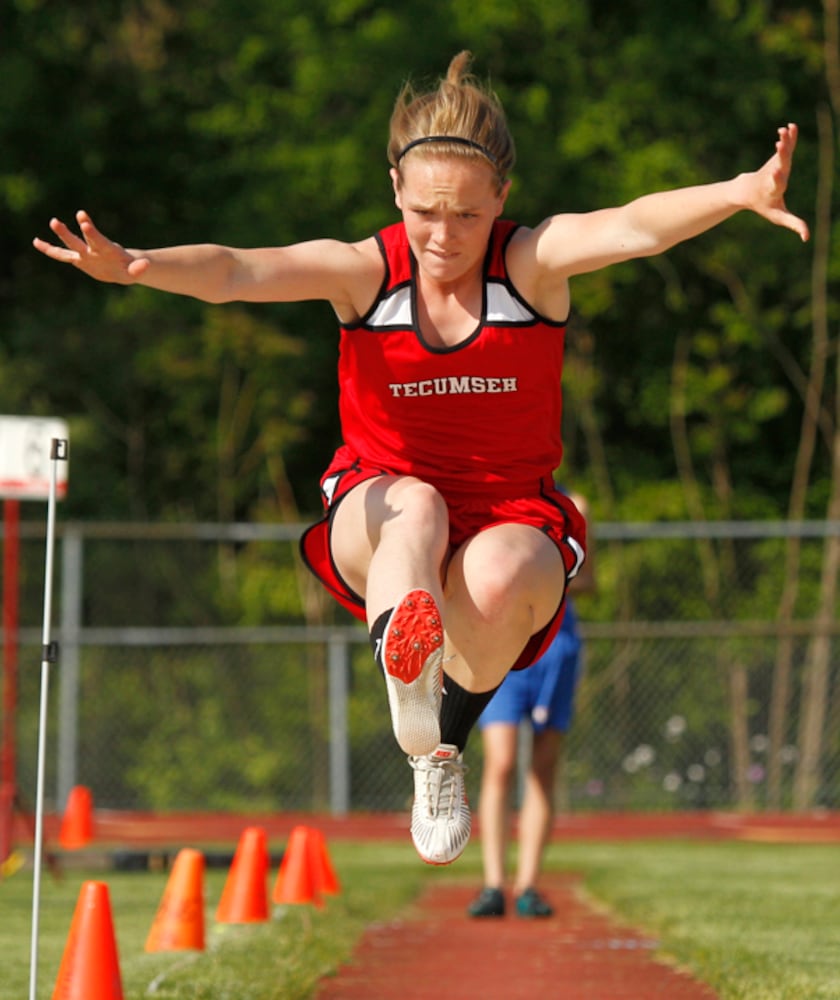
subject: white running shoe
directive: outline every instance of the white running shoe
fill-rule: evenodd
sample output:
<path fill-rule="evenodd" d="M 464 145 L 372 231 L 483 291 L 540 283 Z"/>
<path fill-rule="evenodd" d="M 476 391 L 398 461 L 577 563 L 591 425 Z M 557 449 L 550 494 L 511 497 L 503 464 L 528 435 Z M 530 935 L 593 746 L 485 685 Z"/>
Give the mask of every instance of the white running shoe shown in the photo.
<path fill-rule="evenodd" d="M 415 795 L 411 817 L 411 834 L 417 852 L 426 863 L 444 866 L 454 861 L 463 851 L 471 834 L 471 817 L 465 790 L 463 757 L 456 746 L 442 743 L 430 754 L 423 756 L 409 756 L 409 762 L 414 771 Z"/>
<path fill-rule="evenodd" d="M 440 718 L 444 635 L 440 613 L 434 600 L 428 592 L 418 589 L 408 593 L 394 609 L 384 630 L 380 658 L 385 677 L 394 734 L 402 750 L 409 755 L 429 754 L 440 742 Z"/>

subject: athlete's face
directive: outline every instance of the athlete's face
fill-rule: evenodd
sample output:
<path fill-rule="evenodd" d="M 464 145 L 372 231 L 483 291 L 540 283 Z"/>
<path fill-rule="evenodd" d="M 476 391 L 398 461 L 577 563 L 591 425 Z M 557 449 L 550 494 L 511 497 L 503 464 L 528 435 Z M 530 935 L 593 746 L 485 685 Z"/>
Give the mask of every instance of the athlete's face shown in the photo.
<path fill-rule="evenodd" d="M 500 192 L 496 175 L 489 164 L 457 157 L 410 155 L 399 170 L 391 170 L 397 207 L 401 210 L 411 248 L 423 275 L 439 283 L 452 283 L 481 270 L 493 223 L 502 213 L 511 182 L 505 182 Z"/>

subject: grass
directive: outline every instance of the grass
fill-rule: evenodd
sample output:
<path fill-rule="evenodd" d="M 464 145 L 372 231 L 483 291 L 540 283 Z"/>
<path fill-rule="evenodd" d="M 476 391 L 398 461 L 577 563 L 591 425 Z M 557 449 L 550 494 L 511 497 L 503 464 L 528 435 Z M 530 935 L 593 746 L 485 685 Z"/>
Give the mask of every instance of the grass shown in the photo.
<path fill-rule="evenodd" d="M 689 968 L 727 1000 L 836 1000 L 840 995 L 840 850 L 831 845 L 783 845 L 716 842 L 659 841 L 612 844 L 558 843 L 548 849 L 547 864 L 552 870 L 569 869 L 584 873 L 589 896 L 612 909 L 617 918 L 658 938 L 662 955 Z M 45 874 L 42 881 L 38 997 L 51 997 L 79 890 L 89 877 L 108 882 L 118 945 L 125 1000 L 151 996 L 173 1000 L 306 1000 L 320 977 L 332 973 L 347 956 L 366 925 L 391 919 L 405 909 L 428 878 L 480 877 L 479 849 L 473 843 L 455 869 L 438 871 L 419 864 L 409 844 L 349 844 L 331 843 L 330 850 L 343 890 L 323 908 L 288 907 L 266 923 L 240 927 L 215 925 L 213 917 L 227 872 L 207 870 L 207 949 L 203 952 L 144 954 L 143 947 L 166 883 L 166 873 L 68 872 L 60 883 Z M 31 873 L 23 870 L 0 884 L 0 1000 L 19 1000 L 28 995 L 32 892 Z"/>
<path fill-rule="evenodd" d="M 246 925 L 218 925 L 214 919 L 227 871 L 208 869 L 205 876 L 206 922 L 206 951 L 145 954 L 144 945 L 167 881 L 167 873 L 68 870 L 60 882 L 45 873 L 41 882 L 37 997 L 51 998 L 81 885 L 91 878 L 108 884 L 125 1000 L 138 1000 L 152 995 L 161 1000 L 303 1000 L 310 995 L 319 978 L 331 972 L 351 953 L 354 943 L 368 924 L 390 918 L 409 904 L 419 890 L 424 871 L 409 846 L 380 844 L 330 845 L 330 854 L 341 881 L 341 892 L 323 907 L 293 906 L 277 910 L 270 922 Z M 0 1000 L 23 1000 L 29 991 L 32 894 L 31 872 L 23 870 L 0 884 Z"/>
<path fill-rule="evenodd" d="M 723 1000 L 836 1000 L 840 995 L 840 848 L 830 845 L 669 842 L 611 845 L 553 845 L 547 858 L 553 867 L 566 867 L 585 872 L 587 891 L 626 920 L 657 936 L 664 951 L 714 988 Z"/>

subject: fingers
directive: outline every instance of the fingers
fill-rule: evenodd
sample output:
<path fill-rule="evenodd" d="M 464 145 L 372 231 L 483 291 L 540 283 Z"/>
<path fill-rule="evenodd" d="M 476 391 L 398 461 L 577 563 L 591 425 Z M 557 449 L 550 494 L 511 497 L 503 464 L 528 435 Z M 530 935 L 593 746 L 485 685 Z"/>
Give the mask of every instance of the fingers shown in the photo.
<path fill-rule="evenodd" d="M 797 143 L 798 131 L 796 125 L 788 124 L 787 126 L 781 127 L 777 130 L 778 137 L 775 146 L 775 156 L 770 159 L 769 163 L 775 183 L 783 190 L 786 185 L 788 177 L 791 171 L 793 155 Z"/>
<path fill-rule="evenodd" d="M 102 280 L 108 280 L 105 276 L 109 269 L 122 268 L 133 277 L 139 276 L 148 266 L 148 260 L 133 263 L 140 265 L 131 270 L 123 250 L 99 231 L 86 211 L 80 210 L 74 215 L 79 229 L 78 234 L 60 219 L 55 217 L 50 220 L 49 227 L 63 246 L 47 242 L 39 238 L 33 240 L 33 247 L 52 259 L 73 265 Z M 110 280 L 117 280 L 112 276 Z"/>
<path fill-rule="evenodd" d="M 65 247 L 60 247 L 36 237 L 33 240 L 33 245 L 35 249 L 52 259 L 65 263 L 76 263 L 80 257 L 78 253 Z"/>
<path fill-rule="evenodd" d="M 778 128 L 777 132 L 779 136 L 776 149 L 780 151 L 784 150 L 791 157 L 798 141 L 798 126 L 794 123 L 788 123 L 787 125 Z"/>
<path fill-rule="evenodd" d="M 807 223 L 801 218 L 788 211 L 784 205 L 780 207 L 772 210 L 765 213 L 764 216 L 767 220 L 778 226 L 786 228 L 798 234 L 803 242 L 807 242 L 809 238 L 809 229 Z"/>
<path fill-rule="evenodd" d="M 87 249 L 86 241 L 77 236 L 64 222 L 57 218 L 50 219 L 49 225 L 54 234 L 70 249 L 80 254 Z"/>
<path fill-rule="evenodd" d="M 143 257 L 141 258 L 137 258 L 130 263 L 127 268 L 127 272 L 131 278 L 136 279 L 140 277 L 148 268 L 152 262 L 148 258 Z"/>
<path fill-rule="evenodd" d="M 60 262 L 77 264 L 88 249 L 87 241 L 79 237 L 61 220 L 54 217 L 49 221 L 49 227 L 64 246 L 58 246 L 37 237 L 33 239 L 33 247 L 47 256 Z M 83 214 L 78 212 L 77 218 Z"/>
<path fill-rule="evenodd" d="M 802 242 L 807 242 L 810 234 L 808 225 L 804 220 L 796 216 L 791 213 L 787 212 L 784 218 L 780 220 L 780 224 L 793 231 L 799 235 Z"/>
<path fill-rule="evenodd" d="M 777 144 L 777 149 L 781 158 L 785 175 L 784 181 L 786 185 L 792 164 L 793 155 L 798 141 L 798 124 L 789 122 L 786 126 L 778 129 L 779 140 Z M 803 242 L 807 242 L 809 238 L 809 227 L 805 221 L 791 213 L 785 208 L 782 224 L 798 234 Z"/>
<path fill-rule="evenodd" d="M 76 220 L 82 234 L 89 245 L 93 242 L 109 242 L 97 228 L 94 224 L 89 214 L 83 210 L 79 210 L 76 214 Z"/>
<path fill-rule="evenodd" d="M 53 217 L 49 222 L 49 227 L 58 238 L 69 248 L 77 252 L 81 252 L 90 244 L 91 240 L 103 240 L 104 238 L 94 225 L 88 213 L 80 211 L 75 214 L 83 238 L 79 237 L 72 229 L 59 218 Z M 38 244 L 46 245 L 44 241 L 36 238 Z"/>
<path fill-rule="evenodd" d="M 802 219 L 789 212 L 784 204 L 784 196 L 792 166 L 792 161 L 798 138 L 798 126 L 793 122 L 777 129 L 776 157 L 770 160 L 772 182 L 774 190 L 773 195 L 778 203 L 774 212 L 768 216 L 774 222 L 797 233 L 804 243 L 809 239 L 809 229 L 807 223 Z"/>

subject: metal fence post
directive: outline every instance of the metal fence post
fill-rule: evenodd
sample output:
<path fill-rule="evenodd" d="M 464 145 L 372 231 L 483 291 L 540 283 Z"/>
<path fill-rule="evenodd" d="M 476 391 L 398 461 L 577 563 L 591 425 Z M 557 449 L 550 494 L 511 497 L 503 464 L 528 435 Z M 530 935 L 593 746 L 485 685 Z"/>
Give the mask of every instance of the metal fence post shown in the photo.
<path fill-rule="evenodd" d="M 60 810 L 65 807 L 70 791 L 77 783 L 78 741 L 78 717 L 82 599 L 83 542 L 80 528 L 69 525 L 65 529 L 62 545 L 61 598 L 61 660 L 59 674 L 59 689 L 57 759 L 57 805 Z"/>
<path fill-rule="evenodd" d="M 345 639 L 334 637 L 328 641 L 330 749 L 329 750 L 331 812 L 335 815 L 346 816 L 350 806 L 350 767 L 348 709 L 348 689 L 349 661 L 348 644 Z"/>

